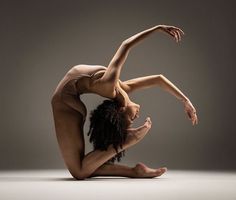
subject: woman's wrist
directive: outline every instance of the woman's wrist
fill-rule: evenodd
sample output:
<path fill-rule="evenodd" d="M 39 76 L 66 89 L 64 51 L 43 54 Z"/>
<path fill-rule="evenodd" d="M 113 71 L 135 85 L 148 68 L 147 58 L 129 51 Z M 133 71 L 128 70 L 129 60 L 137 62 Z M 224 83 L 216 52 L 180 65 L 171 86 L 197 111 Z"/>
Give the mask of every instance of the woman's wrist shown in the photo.
<path fill-rule="evenodd" d="M 158 31 L 164 31 L 164 28 L 167 26 L 162 24 L 161 25 L 157 25 L 156 28 Z"/>
<path fill-rule="evenodd" d="M 182 97 L 184 98 L 181 98 L 181 102 L 184 103 L 188 102 L 190 100 L 186 97 Z"/>
<path fill-rule="evenodd" d="M 162 31 L 162 25 L 157 25 L 156 28 L 157 31 Z"/>

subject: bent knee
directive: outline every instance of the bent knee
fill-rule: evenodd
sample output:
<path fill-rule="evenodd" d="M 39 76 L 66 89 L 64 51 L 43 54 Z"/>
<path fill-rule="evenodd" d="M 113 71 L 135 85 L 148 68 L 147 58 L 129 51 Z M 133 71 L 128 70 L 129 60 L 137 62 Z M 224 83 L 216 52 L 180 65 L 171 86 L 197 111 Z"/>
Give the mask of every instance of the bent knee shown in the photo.
<path fill-rule="evenodd" d="M 79 171 L 75 172 L 70 171 L 70 172 L 74 179 L 75 178 L 77 180 L 83 180 L 89 177 L 90 175 L 91 174 L 83 171 Z"/>

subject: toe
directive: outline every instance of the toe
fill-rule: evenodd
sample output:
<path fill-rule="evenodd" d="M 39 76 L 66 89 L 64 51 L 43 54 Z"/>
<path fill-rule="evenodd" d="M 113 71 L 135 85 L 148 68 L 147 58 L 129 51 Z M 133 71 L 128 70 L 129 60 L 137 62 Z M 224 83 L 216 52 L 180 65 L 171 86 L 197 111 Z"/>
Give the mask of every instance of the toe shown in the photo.
<path fill-rule="evenodd" d="M 162 167 L 164 168 L 160 168 L 165 172 L 167 171 L 167 168 L 166 167 Z"/>
<path fill-rule="evenodd" d="M 166 172 L 167 170 L 167 168 L 165 167 L 161 168 L 158 168 L 156 171 L 156 176 L 160 176 Z"/>

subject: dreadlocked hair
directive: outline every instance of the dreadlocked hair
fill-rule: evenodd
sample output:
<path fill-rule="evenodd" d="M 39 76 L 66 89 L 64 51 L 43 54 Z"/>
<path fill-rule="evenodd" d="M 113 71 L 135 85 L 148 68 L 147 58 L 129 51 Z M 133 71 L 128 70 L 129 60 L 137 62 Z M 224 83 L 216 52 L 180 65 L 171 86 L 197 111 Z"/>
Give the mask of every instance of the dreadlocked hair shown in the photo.
<path fill-rule="evenodd" d="M 113 100 L 104 100 L 102 104 L 98 105 L 97 108 L 90 112 L 90 127 L 88 132 L 88 136 L 90 135 L 89 141 L 93 144 L 94 149 L 103 150 L 107 150 L 108 146 L 112 144 L 117 153 L 116 155 L 109 160 L 107 161 L 114 163 L 117 159 L 118 163 L 124 155 L 125 157 L 125 150 L 122 151 L 118 153 L 118 149 L 119 147 L 123 148 L 122 144 L 125 142 L 127 135 L 127 130 L 126 132 L 127 127 L 126 122 L 124 116 L 124 114 L 118 111 L 120 107 L 119 103 L 117 101 Z"/>

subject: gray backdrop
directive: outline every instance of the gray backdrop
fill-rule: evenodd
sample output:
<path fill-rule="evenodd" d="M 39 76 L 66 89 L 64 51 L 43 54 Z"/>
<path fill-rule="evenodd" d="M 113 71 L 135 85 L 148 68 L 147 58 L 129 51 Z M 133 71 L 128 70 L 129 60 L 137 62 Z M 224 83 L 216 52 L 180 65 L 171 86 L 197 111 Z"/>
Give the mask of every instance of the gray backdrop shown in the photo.
<path fill-rule="evenodd" d="M 1 107 L 0 160 L 0 169 L 59 168 L 65 168 L 55 136 L 50 99 L 53 91 L 64 74 L 73 66 L 79 64 L 96 64 L 107 65 L 122 41 L 136 33 L 158 24 L 166 24 L 178 26 L 184 30 L 186 34 L 181 43 L 177 44 L 164 34 L 156 33 L 132 49 L 122 71 L 121 80 L 142 76 L 162 73 L 182 90 L 185 95 L 189 97 L 198 112 L 199 124 L 193 127 L 184 112 L 182 104 L 174 97 L 159 88 L 154 88 L 132 94 L 131 99 L 141 105 L 141 116 L 134 125 L 140 125 L 148 115 L 152 118 L 153 124 L 151 131 L 140 143 L 128 150 L 125 158 L 122 163 L 132 166 L 140 161 L 152 167 L 166 166 L 170 169 L 187 169 L 236 170 L 235 147 L 236 132 L 235 123 L 235 70 L 233 54 L 235 47 L 234 1 L 146 1 L 61 1 L 57 0 L 41 1 L 16 1 L 1 1 L 0 12 L 1 32 L 1 60 L 1 94 L 0 103 Z M 88 112 L 104 99 L 90 93 L 81 97 L 88 107 Z M 91 145 L 86 142 L 86 151 L 91 151 Z M 85 134 L 87 133 L 89 122 L 85 127 Z"/>

